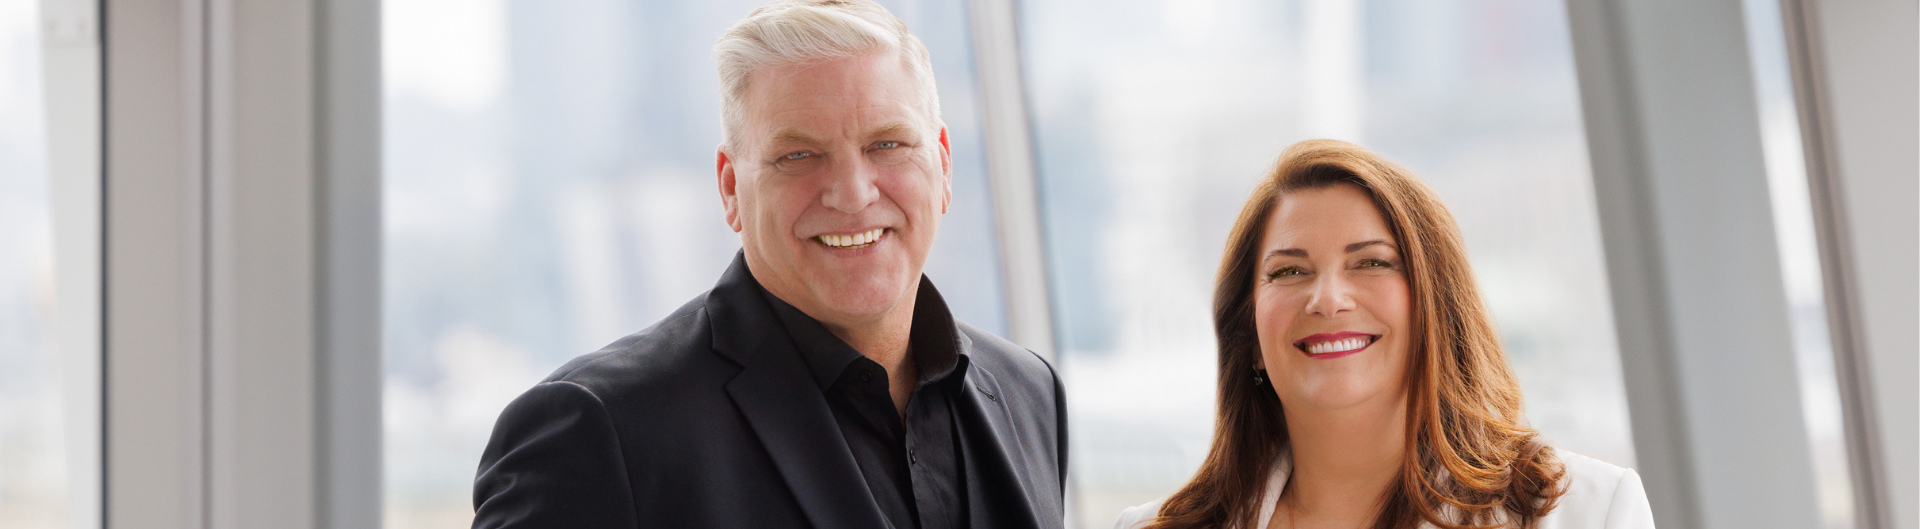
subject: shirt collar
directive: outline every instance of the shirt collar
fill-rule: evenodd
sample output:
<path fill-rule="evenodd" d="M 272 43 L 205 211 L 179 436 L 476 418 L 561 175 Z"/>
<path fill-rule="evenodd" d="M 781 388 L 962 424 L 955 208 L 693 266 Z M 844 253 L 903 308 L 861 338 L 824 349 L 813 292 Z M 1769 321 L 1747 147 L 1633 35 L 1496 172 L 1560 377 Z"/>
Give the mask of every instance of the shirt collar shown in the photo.
<path fill-rule="evenodd" d="M 966 356 L 960 342 L 958 328 L 944 299 L 924 275 L 920 279 L 909 338 L 910 353 L 918 368 L 919 376 L 916 387 L 940 381 L 966 368 L 961 358 Z M 809 370 L 823 391 L 831 387 L 851 364 L 866 357 L 833 334 L 815 319 L 761 287 L 761 292 L 793 340 Z"/>

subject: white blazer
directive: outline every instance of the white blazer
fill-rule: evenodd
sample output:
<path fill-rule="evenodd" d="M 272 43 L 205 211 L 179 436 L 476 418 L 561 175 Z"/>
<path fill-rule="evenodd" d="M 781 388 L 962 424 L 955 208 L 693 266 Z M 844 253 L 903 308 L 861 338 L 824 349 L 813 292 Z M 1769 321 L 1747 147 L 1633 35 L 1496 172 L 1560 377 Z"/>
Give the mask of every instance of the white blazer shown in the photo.
<path fill-rule="evenodd" d="M 1566 451 L 1555 451 L 1565 468 L 1566 492 L 1552 511 L 1538 521 L 1537 529 L 1654 529 L 1654 524 L 1649 503 L 1638 475 L 1632 470 Z M 1255 529 L 1266 529 L 1291 470 L 1290 461 L 1283 452 L 1270 476 Z M 1114 529 L 1136 529 L 1144 526 L 1158 514 L 1165 498 L 1124 510 L 1115 522 Z"/>

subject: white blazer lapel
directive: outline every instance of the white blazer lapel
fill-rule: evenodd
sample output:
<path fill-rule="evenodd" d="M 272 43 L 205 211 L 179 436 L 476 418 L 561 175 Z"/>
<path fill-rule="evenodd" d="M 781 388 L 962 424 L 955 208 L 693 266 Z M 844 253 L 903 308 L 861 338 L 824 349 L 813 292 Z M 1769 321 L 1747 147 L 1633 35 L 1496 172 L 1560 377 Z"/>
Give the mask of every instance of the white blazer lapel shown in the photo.
<path fill-rule="evenodd" d="M 1270 473 L 1265 493 L 1261 502 L 1261 507 L 1253 529 L 1268 529 L 1268 525 L 1277 507 L 1277 502 L 1284 490 L 1289 478 L 1291 469 L 1290 450 L 1283 449 L 1273 464 L 1273 469 Z"/>

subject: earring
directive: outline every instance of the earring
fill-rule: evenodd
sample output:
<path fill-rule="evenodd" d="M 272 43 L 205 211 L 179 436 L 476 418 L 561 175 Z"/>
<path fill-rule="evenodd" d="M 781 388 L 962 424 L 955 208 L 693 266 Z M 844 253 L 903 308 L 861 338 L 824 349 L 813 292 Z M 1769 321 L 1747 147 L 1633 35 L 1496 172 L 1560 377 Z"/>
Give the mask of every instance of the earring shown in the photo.
<path fill-rule="evenodd" d="M 1263 370 L 1256 370 L 1253 376 L 1255 385 L 1262 385 L 1266 383 L 1266 379 L 1265 374 Z"/>

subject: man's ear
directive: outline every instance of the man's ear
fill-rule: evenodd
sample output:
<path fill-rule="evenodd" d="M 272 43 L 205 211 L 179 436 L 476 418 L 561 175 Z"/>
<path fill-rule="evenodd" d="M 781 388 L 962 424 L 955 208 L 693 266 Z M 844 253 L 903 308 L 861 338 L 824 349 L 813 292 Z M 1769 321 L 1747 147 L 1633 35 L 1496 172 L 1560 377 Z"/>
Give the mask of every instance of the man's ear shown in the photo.
<path fill-rule="evenodd" d="M 737 182 L 735 165 L 726 150 L 726 146 L 722 146 L 716 149 L 716 160 L 717 182 L 725 213 L 726 220 L 730 228 L 737 233 L 742 231 L 742 225 L 739 213 L 739 198 L 737 192 Z"/>
<path fill-rule="evenodd" d="M 939 132 L 940 153 L 942 172 L 942 195 L 941 214 L 947 213 L 952 197 L 952 163 L 948 129 L 943 126 Z"/>

